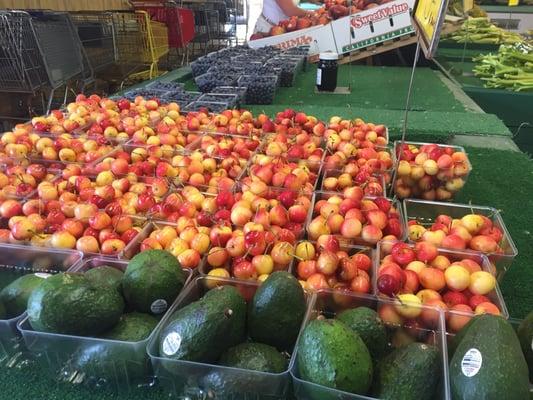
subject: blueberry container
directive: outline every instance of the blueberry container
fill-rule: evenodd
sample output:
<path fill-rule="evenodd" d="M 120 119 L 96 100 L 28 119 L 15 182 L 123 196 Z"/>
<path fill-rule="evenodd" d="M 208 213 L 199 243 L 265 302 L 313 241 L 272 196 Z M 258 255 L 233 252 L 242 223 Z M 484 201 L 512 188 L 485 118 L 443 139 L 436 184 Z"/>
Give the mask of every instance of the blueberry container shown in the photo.
<path fill-rule="evenodd" d="M 235 94 L 238 96 L 237 100 L 237 104 L 239 108 L 245 101 L 247 89 L 246 87 L 232 86 L 216 86 L 212 91 L 212 93 L 219 94 Z"/>
<path fill-rule="evenodd" d="M 227 102 L 212 102 L 196 100 L 188 104 L 183 110 L 183 112 L 196 112 L 206 110 L 210 113 L 219 113 L 229 108 Z"/>
<path fill-rule="evenodd" d="M 438 309 L 434 308 L 416 305 L 406 305 L 432 321 L 432 325 L 429 329 L 420 323 L 420 316 L 410 320 L 399 318 L 400 323 L 387 320 L 386 316 L 396 314 L 395 308 L 401 304 L 394 300 L 378 298 L 374 296 L 348 293 L 331 290 L 320 290 L 311 300 L 310 311 L 303 327 L 302 332 L 310 322 L 319 318 L 335 318 L 337 314 L 343 311 L 360 307 L 366 307 L 374 310 L 382 317 L 386 327 L 388 342 L 386 352 L 390 352 L 393 348 L 400 347 L 405 340 L 421 342 L 425 344 L 434 346 L 438 349 L 440 369 L 438 379 L 432 399 L 439 399 L 446 400 L 450 399 L 449 391 L 448 360 L 445 336 L 444 315 Z M 299 368 L 299 344 L 297 344 L 293 357 L 294 361 L 290 370 L 293 381 L 293 392 L 297 400 L 319 399 L 324 400 L 335 400 L 378 399 L 370 394 L 355 394 L 316 384 L 302 379 Z M 302 334 L 300 332 L 300 342 Z"/>
<path fill-rule="evenodd" d="M 213 63 L 212 60 L 203 57 L 194 61 L 190 64 L 193 76 L 194 77 L 196 77 L 206 73 Z"/>
<path fill-rule="evenodd" d="M 137 96 L 141 96 L 148 100 L 154 98 L 164 98 L 169 91 L 146 87 L 147 88 L 143 88 L 135 89 L 130 91 L 126 91 L 122 97 L 123 97 L 131 101 L 133 101 Z"/>
<path fill-rule="evenodd" d="M 485 252 L 468 249 L 463 251 L 472 254 L 484 254 L 495 267 L 493 271 L 500 282 L 517 255 L 518 251 L 504 222 L 499 210 L 491 207 L 471 205 L 467 204 L 456 204 L 410 199 L 405 199 L 403 203 L 404 215 L 406 223 L 415 220 L 427 227 L 431 226 L 439 215 L 447 215 L 454 219 L 459 219 L 466 215 L 474 213 L 488 217 L 492 222 L 493 226 L 501 231 L 502 237 L 498 244 L 503 252 Z M 414 241 L 412 237 L 408 239 L 413 243 Z"/>
<path fill-rule="evenodd" d="M 448 258 L 451 263 L 463 260 L 471 260 L 475 262 L 480 266 L 482 271 L 493 273 L 494 267 L 485 255 L 469 253 L 465 251 L 445 249 L 438 249 L 438 255 L 442 255 Z M 377 272 L 384 257 L 390 254 L 390 250 L 394 243 L 394 242 L 385 240 L 378 243 L 376 253 L 375 264 L 374 286 L 376 289 L 376 295 L 380 294 L 377 288 Z M 498 282 L 494 289 L 486 295 L 493 304 L 497 306 L 501 314 L 505 319 L 509 318 L 509 314 L 502 294 Z M 448 309 L 446 312 L 446 316 L 453 311 Z M 414 244 L 409 244 L 409 248 L 414 248 Z M 425 289 L 421 284 L 419 290 Z M 468 315 L 473 315 L 473 311 L 472 313 L 465 313 Z M 466 314 L 460 312 L 458 314 Z"/>
<path fill-rule="evenodd" d="M 195 77 L 195 82 L 198 87 L 199 91 L 203 93 L 207 93 L 211 91 L 214 87 L 219 86 L 233 86 L 237 79 L 235 76 L 229 75 L 224 75 L 212 73 L 208 73 Z"/>
<path fill-rule="evenodd" d="M 179 398 L 189 398 L 193 399 L 210 398 L 268 400 L 287 398 L 290 394 L 290 379 L 289 370 L 292 364 L 292 357 L 289 362 L 287 370 L 281 373 L 268 373 L 229 367 L 219 365 L 172 359 L 160 354 L 159 349 L 160 336 L 165 326 L 171 321 L 174 312 L 193 302 L 198 300 L 212 287 L 227 285 L 232 285 L 240 291 L 246 301 L 250 301 L 259 285 L 253 282 L 240 281 L 209 277 L 199 277 L 190 283 L 181 296 L 177 300 L 158 326 L 148 345 L 148 351 L 157 379 L 170 394 Z"/>
<path fill-rule="evenodd" d="M 34 273 L 38 273 L 45 277 L 49 274 L 53 274 L 73 269 L 82 261 L 82 252 L 67 250 L 36 248 L 31 248 L 27 246 L 23 246 L 7 244 L 0 244 L 0 254 L 3 260 L 0 266 L 0 289 L 4 288 L 15 280 L 23 275 Z M 21 339 L 20 333 L 17 329 L 16 325 L 25 314 L 15 315 L 11 314 L 5 314 L 4 319 L 0 319 L 0 363 L 9 362 L 10 358 L 24 350 Z M 8 308 L 6 312 L 11 312 Z"/>
<path fill-rule="evenodd" d="M 261 76 L 253 75 L 244 75 L 239 78 L 238 83 L 239 86 L 247 87 L 246 100 L 245 99 L 246 104 L 272 104 L 274 100 L 278 79 L 277 75 L 265 75 Z"/>
<path fill-rule="evenodd" d="M 184 90 L 184 83 L 174 82 L 164 82 L 156 80 L 152 82 L 146 86 L 147 88 L 152 89 L 161 90 L 171 92 L 183 92 Z"/>
<path fill-rule="evenodd" d="M 238 94 L 222 94 L 210 93 L 206 93 L 201 96 L 197 101 L 201 102 L 205 102 L 226 103 L 228 108 L 235 108 L 237 104 L 238 100 Z"/>
<path fill-rule="evenodd" d="M 201 92 L 195 92 L 188 91 L 180 93 L 168 93 L 163 99 L 167 102 L 175 102 L 179 104 L 180 108 L 184 108 L 188 104 L 192 102 L 197 100 L 202 94 Z"/>
<path fill-rule="evenodd" d="M 146 339 L 136 342 L 121 341 L 94 337 L 88 337 L 33 331 L 27 316 L 19 322 L 18 327 L 22 333 L 27 348 L 32 352 L 39 363 L 56 374 L 58 380 L 78 384 L 82 383 L 94 388 L 107 388 L 122 393 L 126 393 L 141 386 L 153 385 L 154 381 L 149 358 L 146 352 L 147 343 L 156 330 Z M 99 257 L 84 260 L 73 272 L 83 273 L 92 268 L 104 265 L 110 266 L 124 272 L 129 262 Z M 186 285 L 191 275 L 191 270 L 185 270 L 187 276 Z"/>

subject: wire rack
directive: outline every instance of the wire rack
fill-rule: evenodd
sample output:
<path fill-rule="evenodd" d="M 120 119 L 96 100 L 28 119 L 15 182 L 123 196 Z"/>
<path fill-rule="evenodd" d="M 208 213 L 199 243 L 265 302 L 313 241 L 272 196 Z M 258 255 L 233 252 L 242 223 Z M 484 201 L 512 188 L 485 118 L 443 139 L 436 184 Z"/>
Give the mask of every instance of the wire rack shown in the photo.
<path fill-rule="evenodd" d="M 159 73 L 158 60 L 168 53 L 169 49 L 168 42 L 168 34 L 166 25 L 162 23 L 151 21 L 147 13 L 143 11 L 136 11 L 134 12 L 116 12 L 112 13 L 113 26 L 115 34 L 116 54 L 118 63 L 132 65 L 134 69 L 149 68 L 142 71 L 133 73 L 129 75 L 129 79 L 151 79 L 161 74 Z"/>
<path fill-rule="evenodd" d="M 98 71 L 112 64 L 116 61 L 116 53 L 114 32 L 113 25 L 113 17 L 111 13 L 103 12 L 73 12 L 70 15 L 86 54 L 94 71 Z"/>
<path fill-rule="evenodd" d="M 19 11 L 0 12 L 0 91 L 9 92 L 16 92 L 31 93 L 46 85 L 50 85 L 50 83 L 41 50 L 34 31 L 31 17 L 28 13 Z"/>

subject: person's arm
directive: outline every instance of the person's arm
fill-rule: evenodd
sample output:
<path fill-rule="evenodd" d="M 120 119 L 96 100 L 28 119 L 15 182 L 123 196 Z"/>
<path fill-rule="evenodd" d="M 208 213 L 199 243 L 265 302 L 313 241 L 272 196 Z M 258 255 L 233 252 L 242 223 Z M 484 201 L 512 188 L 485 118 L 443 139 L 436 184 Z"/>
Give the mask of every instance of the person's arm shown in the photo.
<path fill-rule="evenodd" d="M 307 11 L 300 8 L 295 5 L 294 6 L 293 0 L 276 0 L 277 3 L 282 10 L 284 14 L 290 17 L 292 16 L 296 16 L 300 17 L 305 16 L 309 13 Z"/>

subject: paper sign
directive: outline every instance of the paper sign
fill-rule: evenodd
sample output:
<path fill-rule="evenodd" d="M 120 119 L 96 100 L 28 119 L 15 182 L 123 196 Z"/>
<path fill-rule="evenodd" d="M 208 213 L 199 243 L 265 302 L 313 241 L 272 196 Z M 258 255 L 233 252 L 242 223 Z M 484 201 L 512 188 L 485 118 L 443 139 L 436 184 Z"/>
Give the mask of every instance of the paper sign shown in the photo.
<path fill-rule="evenodd" d="M 519 4 L 519 0 L 509 0 L 508 2 L 508 6 L 518 6 Z"/>
<path fill-rule="evenodd" d="M 444 22 L 446 10 L 448 4 L 448 0 L 418 0 L 415 6 L 415 10 L 413 14 L 413 24 L 417 33 L 421 47 L 427 59 L 431 59 L 435 53 L 437 48 L 441 29 Z"/>

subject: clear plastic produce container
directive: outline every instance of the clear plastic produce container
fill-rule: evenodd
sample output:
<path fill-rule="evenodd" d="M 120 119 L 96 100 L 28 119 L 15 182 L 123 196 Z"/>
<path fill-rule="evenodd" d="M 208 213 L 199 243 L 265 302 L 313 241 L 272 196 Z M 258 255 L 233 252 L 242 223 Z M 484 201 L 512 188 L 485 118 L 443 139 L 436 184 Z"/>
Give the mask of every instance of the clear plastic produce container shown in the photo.
<path fill-rule="evenodd" d="M 194 61 L 190 64 L 192 71 L 193 77 L 196 77 L 205 73 L 206 73 L 213 63 L 213 61 L 204 57 L 200 57 Z"/>
<path fill-rule="evenodd" d="M 257 145 L 256 149 L 247 149 L 251 152 L 249 158 L 243 157 L 239 153 L 232 151 L 230 155 L 238 155 L 238 158 L 247 160 L 252 158 L 255 153 L 261 148 L 261 139 L 255 135 L 251 136 L 247 136 L 235 134 L 236 135 L 217 132 L 209 132 L 203 134 L 185 147 L 186 154 L 198 150 L 207 155 L 205 156 L 217 158 L 222 156 L 217 155 L 213 156 L 207 154 L 205 147 L 207 144 L 218 143 L 223 140 L 232 142 L 243 141 L 247 145 Z"/>
<path fill-rule="evenodd" d="M 372 196 L 379 196 L 386 197 L 387 191 L 387 186 L 384 174 L 376 173 L 369 177 L 366 181 L 360 184 L 356 182 L 352 179 L 352 183 L 348 187 L 358 186 L 363 188 L 365 195 Z M 342 193 L 344 188 L 329 189 L 324 186 L 325 180 L 328 178 L 336 178 L 345 173 L 341 170 L 325 170 L 323 174 L 322 179 L 320 190 L 325 191 L 332 191 Z"/>
<path fill-rule="evenodd" d="M 44 368 L 50 369 L 57 374 L 58 379 L 73 383 L 83 383 L 95 388 L 103 387 L 124 393 L 134 389 L 140 386 L 153 384 L 153 376 L 149 359 L 146 350 L 147 343 L 156 330 L 146 339 L 136 342 L 121 341 L 99 338 L 39 332 L 32 329 L 27 317 L 19 322 L 18 327 L 22 333 L 27 348 L 33 353 Z M 129 262 L 100 257 L 85 259 L 73 272 L 83 273 L 94 267 L 105 265 L 124 271 Z M 191 270 L 185 270 L 187 275 L 186 285 L 190 278 Z"/>
<path fill-rule="evenodd" d="M 241 104 L 244 104 L 247 89 L 246 87 L 232 86 L 216 86 L 212 91 L 212 93 L 219 94 L 236 94 L 238 97 L 237 101 L 237 105 L 240 107 Z"/>
<path fill-rule="evenodd" d="M 202 102 L 207 102 L 226 103 L 228 108 L 235 108 L 237 104 L 238 99 L 238 95 L 234 94 L 222 94 L 210 93 L 206 93 L 201 96 L 197 101 Z"/>
<path fill-rule="evenodd" d="M 403 214 L 402 204 L 396 198 L 387 198 L 395 209 L 399 216 L 399 219 L 401 231 L 401 235 L 397 239 L 400 241 L 405 241 L 407 237 L 407 229 L 405 225 L 405 220 Z M 348 245 L 359 245 L 375 247 L 376 244 L 367 242 L 360 236 L 356 238 L 345 238 L 339 233 L 334 235 L 338 238 L 339 242 Z M 314 211 L 316 203 L 321 200 L 326 200 L 330 197 L 337 196 L 343 199 L 345 198 L 343 194 L 334 192 L 318 191 L 315 194 L 314 201 L 312 206 Z M 308 222 L 306 226 L 306 231 L 308 233 L 309 225 L 314 218 L 318 216 L 318 213 L 313 212 L 312 218 Z M 365 196 L 362 200 L 375 200 L 378 196 Z"/>
<path fill-rule="evenodd" d="M 209 289 L 205 286 L 231 285 L 237 287 L 247 302 L 251 299 L 258 287 L 258 283 L 207 277 L 199 277 L 190 283 L 184 292 L 177 300 L 158 326 L 147 347 L 156 378 L 171 395 L 186 398 L 196 399 L 205 398 L 223 398 L 265 400 L 286 398 L 290 391 L 290 380 L 289 371 L 292 361 L 286 371 L 275 374 L 189 361 L 170 359 L 159 355 L 159 345 L 160 335 L 163 329 L 172 319 L 172 314 L 176 311 L 193 302 L 200 299 Z M 227 390 L 221 393 L 208 384 L 216 380 L 224 385 Z"/>
<path fill-rule="evenodd" d="M 294 86 L 295 81 L 298 70 L 300 66 L 299 62 L 289 58 L 277 57 L 265 63 L 265 67 L 272 67 L 281 68 L 281 72 L 279 82 L 280 87 L 290 87 Z"/>
<path fill-rule="evenodd" d="M 238 81 L 238 86 L 242 86 L 247 87 L 246 100 L 246 104 L 272 104 L 276 91 L 278 79 L 278 75 L 266 75 L 262 76 L 254 75 L 242 75 Z"/>
<path fill-rule="evenodd" d="M 474 261 L 480 265 L 483 271 L 493 273 L 494 267 L 485 255 L 479 254 L 474 254 L 464 251 L 444 249 L 439 249 L 437 254 L 445 256 L 452 262 L 460 261 L 465 259 L 469 259 Z M 374 286 L 376 289 L 376 294 L 380 294 L 377 288 L 378 271 L 380 266 L 381 261 L 388 253 L 388 249 L 395 243 L 388 241 L 382 241 L 378 243 L 376 252 L 375 263 Z M 494 305 L 496 305 L 500 311 L 502 316 L 509 319 L 509 314 L 502 294 L 498 282 L 495 287 L 491 292 L 486 295 Z M 414 244 L 409 244 L 410 248 L 414 248 Z M 453 311 L 447 310 L 446 314 L 452 313 Z M 424 289 L 421 285 L 419 290 Z"/>
<path fill-rule="evenodd" d="M 185 84 L 184 83 L 176 82 L 164 82 L 157 80 L 155 80 L 146 86 L 146 87 L 151 89 L 162 90 L 174 93 L 181 92 L 183 92 Z"/>
<path fill-rule="evenodd" d="M 228 102 L 214 102 L 202 101 L 198 100 L 188 104 L 183 110 L 183 112 L 196 112 L 201 111 L 205 109 L 211 113 L 219 113 L 229 108 Z"/>
<path fill-rule="evenodd" d="M 343 243 L 339 243 L 340 250 L 346 252 L 350 257 L 357 254 L 362 254 L 366 255 L 370 258 L 371 264 L 370 268 L 367 272 L 370 278 L 370 290 L 369 294 L 375 294 L 376 292 L 373 275 L 374 275 L 376 252 L 373 248 L 367 246 L 349 245 Z M 294 258 L 290 266 L 290 271 L 297 279 L 305 281 L 305 279 L 298 274 L 298 265 L 300 260 Z M 315 248 L 315 255 L 314 260 L 318 259 L 321 252 L 318 250 L 316 241 L 309 241 Z M 348 289 L 330 288 L 337 290 L 347 290 L 353 292 L 349 287 L 351 282 L 346 282 L 348 286 Z M 295 250 L 297 245 L 303 241 L 298 241 L 295 245 Z M 339 267 L 333 276 L 341 269 L 340 265 Z M 306 288 L 309 292 L 314 290 Z"/>
<path fill-rule="evenodd" d="M 160 99 L 164 97 L 169 91 L 165 89 L 161 90 L 160 89 L 152 88 L 147 86 L 146 88 L 141 88 L 128 91 L 124 93 L 123 97 L 131 101 L 133 101 L 137 96 L 141 96 L 148 100 L 153 99 L 151 98 L 156 98 Z"/>
<path fill-rule="evenodd" d="M 440 149 L 451 149 L 455 152 L 463 152 L 466 156 L 466 167 L 467 171 L 458 175 L 454 174 L 454 165 L 448 168 L 439 168 L 436 175 L 431 176 L 424 172 L 422 179 L 429 176 L 431 178 L 431 189 L 437 192 L 435 195 L 437 200 L 448 200 L 452 201 L 454 197 L 464 186 L 467 182 L 472 166 L 469 160 L 466 152 L 464 148 L 460 146 L 447 145 L 437 144 Z M 423 197 L 428 190 L 425 191 L 419 187 L 422 178 L 413 179 L 411 174 L 406 178 L 411 178 L 403 184 L 410 189 L 408 197 L 395 187 L 393 189 L 399 198 L 421 198 L 428 199 L 428 197 Z M 402 141 L 394 141 L 394 152 L 396 156 L 401 161 L 406 159 L 399 153 Z M 412 142 L 405 141 L 404 145 L 412 145 L 418 148 L 425 145 L 431 145 L 434 143 Z M 439 197 L 438 189 L 445 190 L 450 193 L 450 198 Z M 403 179 L 398 172 L 396 180 Z M 447 172 L 450 175 L 446 176 Z M 435 197 L 430 198 L 435 200 Z"/>
<path fill-rule="evenodd" d="M 404 215 L 406 223 L 412 220 L 416 220 L 425 226 L 431 226 L 437 217 L 442 214 L 450 216 L 452 219 L 461 218 L 466 215 L 473 213 L 483 215 L 489 218 L 493 223 L 494 227 L 500 229 L 503 234 L 502 240 L 499 244 L 503 251 L 503 254 L 493 253 L 481 253 L 483 252 L 468 249 L 464 250 L 466 253 L 475 254 L 485 254 L 491 263 L 495 265 L 494 273 L 500 281 L 511 265 L 518 252 L 500 213 L 497 209 L 491 207 L 463 204 L 423 201 L 425 200 L 405 199 L 403 203 Z"/>
<path fill-rule="evenodd" d="M 405 320 L 399 325 L 392 324 L 385 321 L 390 344 L 395 342 L 397 337 L 415 335 L 417 340 L 437 347 L 440 353 L 441 368 L 438 385 L 435 389 L 434 399 L 449 400 L 450 396 L 448 369 L 448 362 L 444 323 L 444 315 L 437 309 L 429 307 L 418 306 L 424 313 L 434 321 L 434 326 L 430 328 L 424 328 L 420 325 L 413 328 L 408 325 L 409 320 Z M 372 309 L 380 313 L 381 309 L 393 307 L 399 303 L 394 300 L 378 298 L 370 295 L 353 294 L 329 290 L 320 290 L 312 299 L 309 312 L 302 331 L 303 332 L 308 324 L 319 317 L 334 318 L 339 313 L 345 310 L 364 306 Z M 299 374 L 298 363 L 298 349 L 293 354 L 294 361 L 290 370 L 293 381 L 293 391 L 297 400 L 319 399 L 324 400 L 336 400 L 377 399 L 370 394 L 359 395 L 334 389 L 303 380 Z"/>
<path fill-rule="evenodd" d="M 2 289 L 21 276 L 32 273 L 40 273 L 53 274 L 73 269 L 81 262 L 82 258 L 81 252 L 68 250 L 50 249 L 32 248 L 25 246 L 16 245 L 0 244 L 0 254 L 2 257 L 2 265 L 0 265 L 0 288 Z M 17 322 L 25 315 L 23 314 L 6 319 L 0 319 L 0 359 L 4 360 L 23 350 L 20 334 L 16 327 Z"/>

